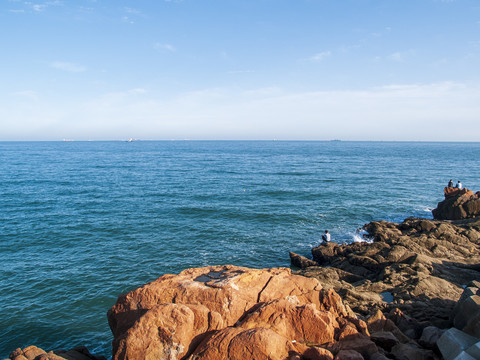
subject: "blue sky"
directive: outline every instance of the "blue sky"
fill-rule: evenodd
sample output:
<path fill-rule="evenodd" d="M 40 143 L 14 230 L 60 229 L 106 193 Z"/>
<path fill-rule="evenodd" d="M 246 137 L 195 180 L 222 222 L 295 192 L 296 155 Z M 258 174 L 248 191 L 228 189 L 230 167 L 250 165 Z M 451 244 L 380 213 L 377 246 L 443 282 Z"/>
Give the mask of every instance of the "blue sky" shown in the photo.
<path fill-rule="evenodd" d="M 144 139 L 299 139 L 480 141 L 480 2 L 476 0 L 144 0 L 135 1 L 77 0 L 26 1 L 19 0 L 0 0 L 0 140 L 88 140 L 137 138 Z"/>

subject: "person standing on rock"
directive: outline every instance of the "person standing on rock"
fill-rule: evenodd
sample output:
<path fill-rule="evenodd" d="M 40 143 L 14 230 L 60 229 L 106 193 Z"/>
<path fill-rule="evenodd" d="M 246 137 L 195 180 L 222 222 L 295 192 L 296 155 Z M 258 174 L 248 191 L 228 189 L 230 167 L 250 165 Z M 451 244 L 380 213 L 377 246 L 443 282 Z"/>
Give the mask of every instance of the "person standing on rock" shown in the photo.
<path fill-rule="evenodd" d="M 451 178 L 450 181 L 448 183 L 447 187 L 453 187 L 453 181 Z"/>
<path fill-rule="evenodd" d="M 325 232 L 322 236 L 322 238 L 323 242 L 330 242 L 331 240 L 331 236 L 328 230 L 325 230 Z"/>
<path fill-rule="evenodd" d="M 462 189 L 463 187 L 462 183 L 459 181 L 461 180 L 459 180 L 456 185 L 455 187 L 459 189 Z"/>

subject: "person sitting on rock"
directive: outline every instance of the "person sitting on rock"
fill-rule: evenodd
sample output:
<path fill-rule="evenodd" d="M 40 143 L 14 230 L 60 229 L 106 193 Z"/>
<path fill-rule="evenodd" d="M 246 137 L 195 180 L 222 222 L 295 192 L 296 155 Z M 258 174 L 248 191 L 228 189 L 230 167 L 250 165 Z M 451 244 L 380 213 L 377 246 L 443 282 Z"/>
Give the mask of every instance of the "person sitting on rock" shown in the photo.
<path fill-rule="evenodd" d="M 453 181 L 451 178 L 450 181 L 448 183 L 447 187 L 453 187 Z"/>
<path fill-rule="evenodd" d="M 463 187 L 462 183 L 459 181 L 458 181 L 455 187 L 459 189 L 462 189 Z"/>
<path fill-rule="evenodd" d="M 325 232 L 322 236 L 322 240 L 325 242 L 330 242 L 331 240 L 331 236 L 328 230 L 325 230 Z"/>

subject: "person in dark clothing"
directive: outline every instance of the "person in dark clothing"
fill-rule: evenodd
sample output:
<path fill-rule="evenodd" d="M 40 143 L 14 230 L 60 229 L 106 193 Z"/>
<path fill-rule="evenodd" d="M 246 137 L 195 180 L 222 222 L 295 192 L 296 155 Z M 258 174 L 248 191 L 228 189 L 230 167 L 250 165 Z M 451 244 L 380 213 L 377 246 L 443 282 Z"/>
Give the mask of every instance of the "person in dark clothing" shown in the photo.
<path fill-rule="evenodd" d="M 447 187 L 453 187 L 453 181 L 451 178 L 450 181 L 448 183 Z"/>

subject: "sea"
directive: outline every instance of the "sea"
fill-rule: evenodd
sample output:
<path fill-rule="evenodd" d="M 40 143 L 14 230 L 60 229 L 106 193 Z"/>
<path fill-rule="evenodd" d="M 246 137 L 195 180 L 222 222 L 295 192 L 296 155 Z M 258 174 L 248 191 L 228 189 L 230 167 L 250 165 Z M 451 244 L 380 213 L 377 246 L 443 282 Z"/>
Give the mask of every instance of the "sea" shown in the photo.
<path fill-rule="evenodd" d="M 464 186 L 475 191 L 480 190 L 480 143 L 300 141 L 119 141 L 61 142 L 0 142 L 0 358 L 6 358 L 13 349 L 34 344 L 46 350 L 71 348 L 84 344 L 93 353 L 110 357 L 112 336 L 107 323 L 106 313 L 120 295 L 168 273 L 175 274 L 187 268 L 221 264 L 230 264 L 255 268 L 290 267 L 289 251 L 311 257 L 311 249 L 320 243 L 322 233 L 328 229 L 334 242 L 347 243 L 366 240 L 362 225 L 375 220 L 401 221 L 410 216 L 432 218 L 431 210 L 443 199 L 443 189 L 450 179 L 461 180 Z"/>

